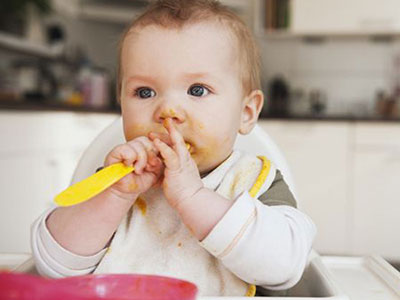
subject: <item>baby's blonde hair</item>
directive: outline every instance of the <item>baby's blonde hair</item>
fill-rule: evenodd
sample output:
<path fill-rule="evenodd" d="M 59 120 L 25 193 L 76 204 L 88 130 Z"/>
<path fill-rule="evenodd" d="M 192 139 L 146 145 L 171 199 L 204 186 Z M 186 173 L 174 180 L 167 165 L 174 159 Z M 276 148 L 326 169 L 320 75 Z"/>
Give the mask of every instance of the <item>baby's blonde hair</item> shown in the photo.
<path fill-rule="evenodd" d="M 129 25 L 123 34 L 120 40 L 118 50 L 118 65 L 116 87 L 117 97 L 118 103 L 120 100 L 122 73 L 121 60 L 123 44 L 126 37 L 132 30 L 150 25 L 157 25 L 165 28 L 180 29 L 185 25 L 208 20 L 214 20 L 218 21 L 227 27 L 236 38 L 239 52 L 240 66 L 240 73 L 244 95 L 248 95 L 253 90 L 261 88 L 260 79 L 260 57 L 258 48 L 254 39 L 248 27 L 236 14 L 216 0 L 157 0 L 149 5 L 147 9 Z"/>

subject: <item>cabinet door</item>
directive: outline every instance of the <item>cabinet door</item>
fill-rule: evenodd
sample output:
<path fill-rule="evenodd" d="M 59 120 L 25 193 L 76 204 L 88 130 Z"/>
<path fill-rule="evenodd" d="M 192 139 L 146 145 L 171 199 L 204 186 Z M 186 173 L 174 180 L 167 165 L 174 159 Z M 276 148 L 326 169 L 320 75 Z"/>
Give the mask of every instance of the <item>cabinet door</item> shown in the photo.
<path fill-rule="evenodd" d="M 8 142 L 1 144 L 0 153 L 18 153 L 23 154 L 27 150 L 39 153 L 45 151 L 50 151 L 54 153 L 61 151 L 80 149 L 85 149 L 94 138 L 118 116 L 113 114 L 85 113 L 61 112 L 0 112 L 0 136 L 2 140 Z"/>
<path fill-rule="evenodd" d="M 311 34 L 314 33 L 327 34 L 331 33 L 336 34 L 357 33 L 391 33 L 400 31 L 400 20 L 398 16 L 400 9 L 400 2 L 397 0 L 353 0 L 349 1 L 345 0 L 292 0 L 292 30 L 297 33 Z"/>
<path fill-rule="evenodd" d="M 358 255 L 376 253 L 381 255 L 390 260 L 400 261 L 400 236 L 398 232 L 400 225 L 400 195 L 399 191 L 400 175 L 400 126 L 396 124 L 376 125 L 375 126 L 359 124 L 356 131 L 356 139 L 354 159 L 354 238 L 354 254 Z"/>
<path fill-rule="evenodd" d="M 63 112 L 37 112 L 33 113 L 27 112 L 0 112 L 0 138 L 3 142 L 0 151 L 0 168 L 1 172 L 0 183 L 0 252 L 30 252 L 30 226 L 37 217 L 52 205 L 53 197 L 68 186 L 79 158 L 83 151 L 97 135 L 117 117 L 116 115 L 94 114 L 83 114 Z"/>
<path fill-rule="evenodd" d="M 351 235 L 349 231 L 349 225 L 352 217 L 348 208 L 350 204 L 348 194 L 349 189 L 348 152 L 349 125 L 345 123 L 315 122 L 295 122 L 263 121 L 259 124 L 271 135 L 285 155 L 293 174 L 300 202 L 300 208 L 311 217 L 319 230 L 313 247 L 322 254 L 344 254 L 349 252 Z"/>
<path fill-rule="evenodd" d="M 0 168 L 2 172 L 0 183 L 0 210 L 1 214 L 0 223 L 0 252 L 30 252 L 30 226 L 35 219 L 49 207 L 51 202 L 55 177 L 52 168 L 52 161 L 43 156 L 24 154 L 26 155 L 2 156 L 0 160 Z"/>

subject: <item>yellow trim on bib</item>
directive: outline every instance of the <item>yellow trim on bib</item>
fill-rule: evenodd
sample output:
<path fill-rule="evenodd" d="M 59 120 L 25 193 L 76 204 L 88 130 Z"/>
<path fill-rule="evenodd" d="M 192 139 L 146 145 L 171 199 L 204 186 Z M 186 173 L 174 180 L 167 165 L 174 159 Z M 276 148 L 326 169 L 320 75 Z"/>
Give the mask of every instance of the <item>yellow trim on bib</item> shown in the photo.
<path fill-rule="evenodd" d="M 249 193 L 251 197 L 255 197 L 261 188 L 265 181 L 270 171 L 271 167 L 271 161 L 269 160 L 264 156 L 258 156 L 258 158 L 262 160 L 263 163 L 261 171 L 255 183 L 251 189 L 250 189 Z"/>
<path fill-rule="evenodd" d="M 254 297 L 256 292 L 256 286 L 254 285 L 249 285 L 248 289 L 246 293 L 245 297 Z"/>
<path fill-rule="evenodd" d="M 269 174 L 271 167 L 271 161 L 269 160 L 264 156 L 258 156 L 259 159 L 261 159 L 263 164 L 260 173 L 257 178 L 256 181 L 250 190 L 249 193 L 251 197 L 255 197 L 261 188 Z M 249 285 L 248 289 L 245 295 L 247 297 L 254 297 L 256 293 L 256 286 L 254 285 Z"/>

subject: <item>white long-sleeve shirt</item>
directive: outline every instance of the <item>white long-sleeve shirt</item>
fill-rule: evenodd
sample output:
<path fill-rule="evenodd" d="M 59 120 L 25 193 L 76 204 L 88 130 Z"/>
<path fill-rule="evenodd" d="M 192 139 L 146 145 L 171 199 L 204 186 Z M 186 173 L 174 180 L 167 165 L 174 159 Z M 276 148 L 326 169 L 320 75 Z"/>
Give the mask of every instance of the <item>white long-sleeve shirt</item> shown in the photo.
<path fill-rule="evenodd" d="M 273 290 L 288 289 L 298 282 L 304 270 L 316 231 L 313 223 L 307 216 L 295 208 L 295 201 L 280 173 L 277 169 L 264 183 L 255 199 L 246 190 L 234 196 L 235 202 L 229 210 L 203 241 L 199 242 L 200 248 L 204 249 L 219 261 L 223 266 L 242 280 L 247 283 Z M 52 209 L 42 215 L 32 226 L 32 249 L 38 271 L 43 275 L 56 278 L 67 276 L 88 274 L 96 270 L 108 249 L 104 249 L 92 256 L 80 256 L 70 252 L 60 246 L 51 235 L 46 226 L 46 220 Z M 234 153 L 231 158 L 203 179 L 205 185 L 215 190 L 221 186 L 222 179 L 229 175 L 230 170 L 240 155 Z M 112 253 L 117 249 L 113 248 Z"/>

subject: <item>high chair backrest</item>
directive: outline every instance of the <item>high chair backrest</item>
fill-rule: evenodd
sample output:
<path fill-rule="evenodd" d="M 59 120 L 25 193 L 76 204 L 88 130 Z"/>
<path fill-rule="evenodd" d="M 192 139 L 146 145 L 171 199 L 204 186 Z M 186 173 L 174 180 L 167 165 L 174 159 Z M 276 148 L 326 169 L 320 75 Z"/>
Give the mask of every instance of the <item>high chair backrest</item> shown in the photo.
<path fill-rule="evenodd" d="M 121 117 L 119 117 L 100 133 L 92 142 L 85 151 L 80 159 L 76 168 L 72 179 L 72 183 L 77 182 L 93 174 L 97 168 L 103 165 L 104 159 L 110 150 L 115 146 L 125 142 Z M 235 149 L 239 149 L 257 155 L 264 155 L 272 161 L 282 173 L 285 180 L 289 186 L 293 194 L 296 194 L 294 182 L 289 168 L 285 158 L 279 148 L 267 133 L 257 125 L 256 125 L 248 135 L 238 135 L 235 144 Z"/>

